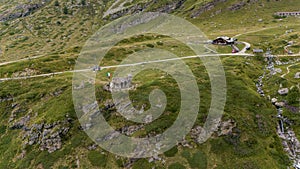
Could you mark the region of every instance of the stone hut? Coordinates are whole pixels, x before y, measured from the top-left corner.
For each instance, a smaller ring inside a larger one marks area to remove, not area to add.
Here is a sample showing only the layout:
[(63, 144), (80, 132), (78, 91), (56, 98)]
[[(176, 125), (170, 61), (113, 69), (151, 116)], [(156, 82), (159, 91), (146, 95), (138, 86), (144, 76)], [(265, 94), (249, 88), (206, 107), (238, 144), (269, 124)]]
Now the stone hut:
[(130, 74), (126, 77), (114, 77), (111, 82), (110, 81), (109, 87), (111, 91), (113, 90), (117, 90), (128, 89), (132, 87), (132, 75)]
[(275, 15), (280, 16), (300, 16), (300, 11), (298, 12), (279, 12), (275, 13)]

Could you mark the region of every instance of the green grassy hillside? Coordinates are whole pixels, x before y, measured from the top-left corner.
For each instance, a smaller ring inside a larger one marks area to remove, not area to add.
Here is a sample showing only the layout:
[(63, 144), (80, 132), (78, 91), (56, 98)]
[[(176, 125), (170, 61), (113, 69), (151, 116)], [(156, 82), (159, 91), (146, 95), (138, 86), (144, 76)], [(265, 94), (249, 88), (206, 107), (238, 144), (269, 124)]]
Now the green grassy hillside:
[[(250, 168), (286, 168), (292, 164), (283, 149), (280, 138), (276, 134), (277, 121), (275, 108), (266, 97), (262, 97), (257, 93), (255, 84), (259, 76), (263, 74), (264, 59), (258, 56), (254, 57), (228, 56), (220, 58), (225, 69), (227, 84), (227, 99), (222, 122), (233, 120), (235, 125), (230, 133), (218, 136), (220, 131), (215, 132), (209, 140), (203, 144), (198, 144), (193, 137), (193, 131), (184, 138), (190, 147), (179, 145), (159, 156), (162, 160), (148, 163), (148, 159), (130, 159), (116, 156), (95, 145), (82, 129), (77, 119), (72, 100), (72, 73), (68, 72), (57, 75), (20, 80), (0, 81), (0, 168), (60, 168), (146, 168), (167, 168), (171, 169), (186, 168)], [(292, 0), (279, 1), (275, 0), (256, 1), (252, 0), (245, 1), (229, 0), (225, 1), (191, 0), (172, 0), (155, 1), (147, 0), (119, 1), (115, 3), (111, 1), (81, 0), (75, 1), (60, 0), (46, 2), (40, 7), (32, 11), (28, 16), (6, 20), (0, 23), (0, 62), (14, 61), (19, 59), (28, 58), (27, 60), (0, 66), (0, 78), (34, 75), (67, 71), (73, 70), (78, 56), (86, 40), (102, 26), (121, 16), (136, 13), (137, 6), (142, 7), (144, 11), (159, 11), (171, 13), (187, 19), (197, 26), (211, 39), (221, 35), (233, 36), (237, 35), (238, 40), (250, 42), (253, 48), (272, 49), (275, 54), (282, 54), (283, 47), (291, 40), (296, 41), (292, 50), (298, 53), (300, 19), (295, 17), (290, 17), (280, 20), (273, 17), (274, 13), (278, 11), (299, 11), (300, 1)], [(178, 99), (180, 93), (175, 81), (170, 77), (159, 71), (144, 71), (134, 78), (134, 83), (138, 85), (137, 89), (129, 93), (136, 107), (149, 106), (148, 96), (151, 91), (159, 87), (165, 92), (168, 99), (167, 109), (157, 121), (143, 126), (141, 130), (132, 134), (136, 137), (143, 137), (150, 133), (155, 134), (160, 133), (172, 125), (176, 118), (180, 107)], [(157, 48), (164, 49), (179, 55), (186, 56), (193, 55), (192, 51), (174, 39), (163, 36), (145, 35), (125, 40), (119, 43), (109, 51), (104, 60), (103, 65), (116, 65), (126, 56), (141, 50), (149, 48)], [(198, 59), (185, 60), (195, 75), (201, 95), (200, 110), (194, 127), (201, 125), (205, 122), (211, 99), (211, 88), (208, 75), (202, 62)], [(110, 81), (105, 76), (110, 69), (97, 73), (96, 90), (97, 100), (107, 121), (116, 129), (136, 123), (128, 122), (117, 113), (115, 108), (106, 108), (112, 96), (102, 87)], [(282, 83), (288, 87), (299, 85), (292, 75), (299, 71), (299, 64), (290, 68), (291, 73), (286, 76), (287, 80), (281, 79), (278, 74), (267, 80), (266, 85), (271, 87), (265, 93), (271, 97), (275, 96), (278, 85)], [(1, 1), (0, 6), (0, 16), (6, 12), (14, 12), (17, 4), (39, 4), (43, 1), (24, 2), (18, 1)], [(294, 130), (299, 138), (300, 134), (298, 122), (299, 116), (284, 109), (287, 116), (295, 122)], [(106, 11), (117, 8), (121, 4), (130, 12), (116, 12), (103, 18)], [(228, 51), (228, 47), (220, 48), (216, 47), (219, 52)], [(286, 34), (292, 28), (293, 32)], [(280, 67), (285, 71), (286, 66)], [(271, 86), (275, 82), (277, 86)]]

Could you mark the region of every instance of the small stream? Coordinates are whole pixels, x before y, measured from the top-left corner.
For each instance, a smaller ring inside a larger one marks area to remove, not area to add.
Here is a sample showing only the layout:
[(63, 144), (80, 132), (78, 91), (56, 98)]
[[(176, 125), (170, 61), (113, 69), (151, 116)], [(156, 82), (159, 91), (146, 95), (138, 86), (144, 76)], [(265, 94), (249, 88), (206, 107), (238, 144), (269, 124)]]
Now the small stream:
[[(292, 124), (288, 118), (283, 116), (282, 113), (283, 112), (282, 107), (277, 104), (276, 104), (278, 100), (275, 98), (272, 99), (272, 104), (276, 107), (277, 111), (277, 116), (278, 120), (277, 131), (278, 136), (282, 139), (282, 144), (290, 159), (293, 163), (293, 167), (297, 168), (295, 169), (300, 169), (300, 143), (295, 134), (295, 133), (291, 127)], [(263, 80), (266, 76), (266, 74), (267, 70), (270, 72), (267, 76), (271, 77), (275, 74), (276, 74), (274, 66), (275, 65), (274, 61), (274, 57), (269, 50), (266, 54), (266, 60), (267, 60), (266, 64), (264, 68), (264, 73), (258, 78), (258, 82), (256, 83), (257, 91), (260, 95), (264, 97), (265, 95), (264, 91), (263, 90)]]

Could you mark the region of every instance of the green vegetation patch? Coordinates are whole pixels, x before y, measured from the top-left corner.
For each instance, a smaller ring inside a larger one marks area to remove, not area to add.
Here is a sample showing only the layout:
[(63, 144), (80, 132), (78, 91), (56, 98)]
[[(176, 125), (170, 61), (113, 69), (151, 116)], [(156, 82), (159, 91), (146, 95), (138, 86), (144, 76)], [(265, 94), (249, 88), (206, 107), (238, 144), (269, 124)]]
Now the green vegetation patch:
[(104, 154), (102, 154), (98, 151), (90, 151), (88, 154), (88, 158), (91, 163), (93, 166), (104, 167), (106, 166), (107, 156)]

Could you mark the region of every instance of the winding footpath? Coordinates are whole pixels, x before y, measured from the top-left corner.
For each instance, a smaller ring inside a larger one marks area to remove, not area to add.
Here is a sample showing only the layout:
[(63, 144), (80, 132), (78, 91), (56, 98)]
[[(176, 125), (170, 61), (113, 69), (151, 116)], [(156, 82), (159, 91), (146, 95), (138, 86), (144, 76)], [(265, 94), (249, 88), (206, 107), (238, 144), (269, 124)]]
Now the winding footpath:
[(0, 66), (2, 66), (10, 64), (19, 62), (26, 61), (33, 59), (36, 59), (44, 56), (46, 55), (36, 55), (38, 56), (34, 56), (30, 57), (17, 60), (5, 62), (0, 63)]
[[(229, 53), (217, 54), (216, 50), (211, 49), (205, 45), (203, 46), (212, 53), (206, 53), (202, 55), (189, 56), (174, 58), (159, 60), (148, 61), (129, 64), (125, 64), (108, 66), (101, 67), (101, 70), (122, 67), (126, 67), (135, 66), (154, 63), (167, 62), (177, 60), (189, 59), (196, 58), (206, 57), (229, 56), (254, 56), (253, 54), (249, 54), (245, 53), (251, 46), (248, 42), (240, 42), (246, 45), (240, 52), (236, 53)], [(281, 123), (278, 123), (278, 129), (277, 133), (282, 140), (285, 147), (285, 150), (288, 154), (290, 158), (293, 162), (294, 168), (300, 168), (300, 150), (297, 148), (300, 147), (300, 143), (291, 127), (286, 131), (280, 130), (280, 128), (284, 128), (282, 119), (280, 119)], [(65, 71), (36, 75), (20, 77), (0, 78), (0, 82), (13, 80), (32, 79), (30, 78), (49, 77), (66, 73), (87, 72), (93, 72), (93, 68), (86, 68), (88, 69), (77, 70)], [(28, 58), (21, 59), (13, 61), (6, 62), (0, 63), (0, 67), (6, 65), (38, 58), (45, 56), (40, 54), (39, 56), (35, 56)], [(260, 83), (256, 84), (258, 89), (257, 92), (264, 96), (264, 93), (262, 89), (263, 83), (263, 79), (266, 73), (264, 70), (264, 74), (260, 77), (259, 82)], [(246, 34), (253, 33), (268, 29), (275, 28), (277, 27), (268, 27), (270, 28), (265, 28), (258, 30), (248, 32), (239, 34), (233, 37), (235, 38), (242, 35)], [(296, 63), (291, 65), (286, 68), (287, 72), (280, 77), (283, 78), (291, 72), (289, 68), (300, 63)], [(300, 53), (295, 55), (278, 55), (278, 57), (289, 56), (300, 56)], [(278, 110), (277, 118), (282, 118), (282, 115), (279, 108)], [(274, 65), (269, 63), (266, 67), (270, 67)], [(120, 1), (116, 1), (116, 3)]]
[(283, 78), (288, 74), (290, 73), (290, 69), (289, 68), (293, 66), (298, 65), (300, 63), (296, 63), (288, 66), (287, 66), (286, 70), (287, 68), (287, 73), (286, 73), (282, 75), (281, 74), (281, 78)]
[(250, 31), (243, 33), (238, 34), (232, 37), (232, 38), (236, 38), (243, 35), (247, 34), (254, 33), (266, 30), (276, 28), (281, 26), (272, 26), (274, 27), (263, 28), (255, 30)]
[(82, 72), (91, 71), (91, 69), (84, 69), (82, 70), (78, 70), (66, 71), (58, 72), (43, 74), (38, 75), (26, 76), (18, 77), (4, 78), (0, 78), (0, 81), (17, 80), (27, 79), (34, 78), (43, 77), (47, 77), (61, 74), (68, 73)]
[[(255, 56), (251, 54), (242, 53), (238, 53), (232, 54), (233, 53), (228, 53), (226, 54), (209, 54), (190, 56), (182, 57), (166, 59), (161, 60), (157, 60), (142, 62), (134, 63), (130, 64), (126, 64), (107, 66), (101, 67), (101, 70), (106, 69), (116, 68), (121, 67), (126, 67), (142, 65), (147, 64), (165, 62), (177, 60), (190, 59), (195, 58), (208, 57), (227, 56)], [(37, 75), (28, 76), (20, 77), (2, 78), (0, 78), (0, 81), (17, 80), (34, 78), (41, 77), (47, 77), (62, 74), (66, 73), (85, 72), (92, 71), (90, 72), (94, 71), (90, 68), (91, 69), (74, 70), (70, 71), (66, 71), (50, 73)]]
[[(102, 71), (104, 69), (116, 68), (121, 67), (135, 66), (145, 64), (162, 62), (166, 62), (176, 60), (189, 59), (194, 58), (220, 56), (254, 56), (253, 54), (249, 54), (245, 53), (251, 46), (250, 43), (246, 42), (239, 42), (246, 45), (245, 46), (242, 50), (237, 53), (227, 53), (219, 54), (214, 50), (210, 48), (205, 44), (204, 46), (208, 51), (208, 52), (202, 55), (188, 56), (183, 57), (175, 58), (160, 60), (156, 60), (152, 61), (135, 63), (131, 64), (119, 65), (107, 66), (101, 67)], [(36, 75), (18, 77), (2, 78), (0, 78), (0, 82), (2, 81), (17, 80), (35, 78), (42, 77), (46, 77), (67, 73), (72, 73), (85, 71), (94, 71), (91, 69), (83, 69), (85, 70), (80, 70), (64, 71), (51, 73)], [(24, 61), (29, 61), (27, 60), (36, 59), (44, 56), (46, 55), (37, 55), (39, 56), (35, 56), (17, 60), (0, 63), (0, 67), (6, 65)], [(209, 54), (210, 51), (213, 54)], [(237, 35), (240, 36), (241, 34)]]

